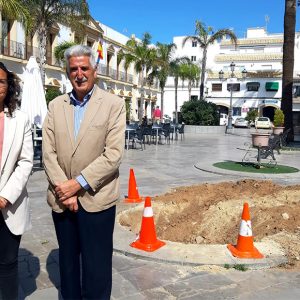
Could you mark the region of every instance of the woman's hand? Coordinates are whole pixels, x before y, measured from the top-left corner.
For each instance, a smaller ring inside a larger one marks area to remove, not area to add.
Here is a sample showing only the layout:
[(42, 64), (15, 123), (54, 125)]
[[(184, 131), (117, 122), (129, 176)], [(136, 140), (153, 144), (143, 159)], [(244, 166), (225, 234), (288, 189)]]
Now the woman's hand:
[(5, 208), (8, 203), (8, 200), (0, 196), (0, 209), (1, 209)]

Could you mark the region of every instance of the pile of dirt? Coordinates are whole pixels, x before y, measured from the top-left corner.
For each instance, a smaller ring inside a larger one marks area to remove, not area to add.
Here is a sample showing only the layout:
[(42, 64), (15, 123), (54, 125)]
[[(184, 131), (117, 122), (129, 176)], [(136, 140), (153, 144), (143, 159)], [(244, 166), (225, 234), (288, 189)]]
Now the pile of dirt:
[[(279, 242), (287, 254), (291, 266), (299, 266), (300, 246), (300, 185), (292, 186), (282, 186), (275, 184), (271, 181), (247, 180), (242, 180), (235, 182), (226, 182), (214, 184), (204, 184), (177, 188), (166, 194), (154, 198), (152, 204), (154, 212), (157, 236), (161, 239), (177, 242), (197, 244), (219, 244), (236, 243), (241, 218), (241, 214), (244, 202), (249, 202), (254, 237), (256, 242), (268, 238)], [(122, 226), (126, 226), (137, 235), (140, 229), (143, 206), (128, 210), (119, 216), (119, 221)]]

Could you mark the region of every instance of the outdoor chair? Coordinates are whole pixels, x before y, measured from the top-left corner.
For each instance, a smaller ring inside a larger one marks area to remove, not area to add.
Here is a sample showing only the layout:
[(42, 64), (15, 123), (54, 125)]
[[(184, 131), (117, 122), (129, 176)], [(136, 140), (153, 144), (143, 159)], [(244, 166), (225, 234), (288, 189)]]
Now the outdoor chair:
[(143, 146), (145, 150), (146, 149), (145, 146), (145, 137), (143, 133), (144, 127), (141, 126), (136, 129), (135, 134), (133, 138), (133, 147), (136, 148), (137, 143), (139, 143), (141, 147), (141, 150), (143, 150)]
[(178, 126), (178, 134), (180, 134), (181, 140), (184, 138), (184, 129), (185, 125), (183, 122), (179, 128)]
[(281, 134), (280, 135), (280, 144), (281, 148), (287, 146), (288, 142), (287, 139), (288, 135), (291, 130), (290, 128), (286, 130)]
[(167, 140), (170, 145), (170, 138), (171, 128), (170, 123), (164, 123), (162, 129), (162, 134), (164, 137), (166, 142)]
[(259, 147), (255, 149), (253, 148), (252, 144), (248, 143), (245, 143), (245, 146), (247, 146), (246, 152), (242, 159), (242, 164), (254, 163), (259, 166), (260, 166), (262, 158), (263, 159), (268, 160), (266, 165), (274, 167), (278, 164), (277, 163), (274, 153), (275, 149), (279, 155), (281, 153), (279, 152), (280, 146), (280, 139), (279, 135), (271, 135), (268, 142), (268, 146)]

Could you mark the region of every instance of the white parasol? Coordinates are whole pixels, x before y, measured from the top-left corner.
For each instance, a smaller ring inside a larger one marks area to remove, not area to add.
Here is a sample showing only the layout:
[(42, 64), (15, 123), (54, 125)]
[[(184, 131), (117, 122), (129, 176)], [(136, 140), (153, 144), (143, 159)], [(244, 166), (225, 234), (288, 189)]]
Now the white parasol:
[(23, 74), (23, 86), (21, 106), (21, 110), (27, 113), (31, 122), (31, 124), (41, 128), (44, 120), (47, 113), (47, 106), (39, 67), (36, 61), (35, 57), (31, 56), (28, 62), (25, 70)]

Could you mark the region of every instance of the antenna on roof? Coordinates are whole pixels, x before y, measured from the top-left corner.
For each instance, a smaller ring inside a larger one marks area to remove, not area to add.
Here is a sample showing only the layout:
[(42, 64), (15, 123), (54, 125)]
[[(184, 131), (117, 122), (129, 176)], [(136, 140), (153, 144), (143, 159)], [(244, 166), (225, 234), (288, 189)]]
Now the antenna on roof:
[(265, 29), (267, 33), (267, 27), (270, 20), (270, 19), (269, 15), (265, 15)]

